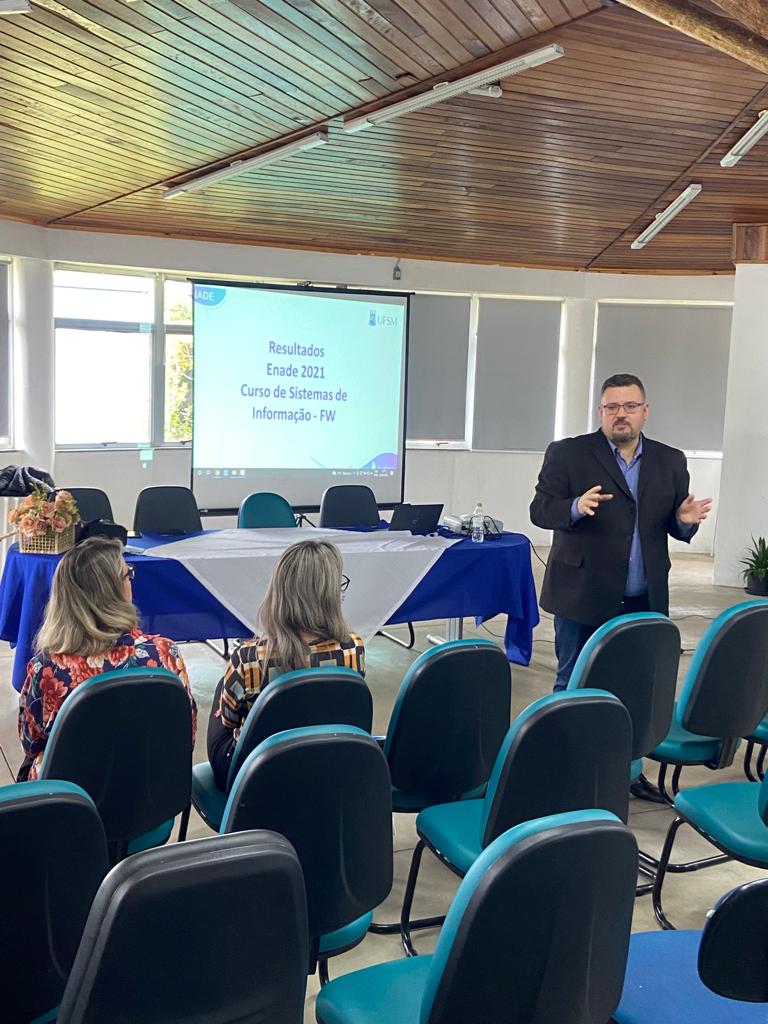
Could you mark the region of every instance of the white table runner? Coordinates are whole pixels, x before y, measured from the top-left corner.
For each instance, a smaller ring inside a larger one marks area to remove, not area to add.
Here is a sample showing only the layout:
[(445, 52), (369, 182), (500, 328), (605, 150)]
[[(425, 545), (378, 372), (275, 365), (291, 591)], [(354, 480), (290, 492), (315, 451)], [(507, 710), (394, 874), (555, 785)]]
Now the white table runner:
[(175, 559), (185, 566), (227, 609), (256, 633), (259, 629), (257, 614), (275, 563), (285, 549), (300, 540), (325, 538), (335, 543), (342, 553), (345, 572), (351, 583), (342, 597), (344, 614), (350, 626), (368, 642), (415, 588), (445, 550), (460, 539), (414, 536), (407, 532), (384, 531), (358, 532), (323, 529), (301, 530), (287, 529), (229, 529), (159, 545), (145, 551), (148, 556)]

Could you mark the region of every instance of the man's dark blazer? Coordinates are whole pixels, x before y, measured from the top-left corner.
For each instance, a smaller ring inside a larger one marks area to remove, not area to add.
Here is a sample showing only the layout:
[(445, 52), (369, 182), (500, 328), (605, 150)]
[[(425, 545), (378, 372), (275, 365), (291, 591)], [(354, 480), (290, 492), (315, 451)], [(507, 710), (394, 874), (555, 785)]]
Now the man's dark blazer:
[[(554, 530), (553, 541), (539, 604), (548, 612), (586, 624), (601, 624), (619, 613), (623, 598), (636, 513), (636, 506), (607, 437), (600, 431), (551, 443), (546, 452), (530, 511), (531, 520), (538, 527)], [(689, 476), (684, 452), (644, 437), (638, 484), (639, 530), (651, 610), (668, 614), (668, 574), (670, 567), (667, 536), (688, 541), (696, 531), (681, 529), (675, 512), (689, 492)], [(593, 517), (585, 516), (571, 525), (571, 509), (573, 500), (600, 483), (603, 493), (613, 493), (613, 500), (601, 503)]]

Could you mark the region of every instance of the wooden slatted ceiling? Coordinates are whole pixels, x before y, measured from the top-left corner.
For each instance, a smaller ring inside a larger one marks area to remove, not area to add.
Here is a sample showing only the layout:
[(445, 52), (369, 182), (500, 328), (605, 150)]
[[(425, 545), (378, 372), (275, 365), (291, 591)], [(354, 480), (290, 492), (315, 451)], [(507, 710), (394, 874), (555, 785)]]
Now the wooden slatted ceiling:
[[(729, 270), (731, 220), (768, 216), (761, 206), (768, 169), (751, 157), (729, 173), (719, 168), (718, 158), (751, 122), (746, 114), (693, 180), (711, 176), (697, 202), (639, 254), (628, 243), (676, 193), (668, 193), (766, 85), (762, 75), (622, 7), (599, 9), (598, 0), (141, 0), (130, 5), (121, 0), (36, 0), (33, 15), (0, 21), (0, 213), (66, 226), (351, 251), (576, 268)], [(171, 202), (162, 200), (160, 182), (386, 97), (402, 88), (517, 43), (522, 52), (553, 39), (565, 46), (566, 58), (504, 82), (504, 97), (497, 101), (464, 97), (349, 137), (332, 121), (330, 145)]]

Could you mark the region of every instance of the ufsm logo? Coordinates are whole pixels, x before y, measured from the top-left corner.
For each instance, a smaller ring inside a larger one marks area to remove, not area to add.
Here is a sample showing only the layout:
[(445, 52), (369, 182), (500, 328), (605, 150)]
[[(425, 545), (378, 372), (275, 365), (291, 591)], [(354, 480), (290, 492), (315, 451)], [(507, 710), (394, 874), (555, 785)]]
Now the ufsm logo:
[(369, 309), (369, 315), (368, 324), (373, 327), (380, 326), (387, 326), (391, 327), (399, 325), (399, 319), (396, 315), (378, 314), (375, 309)]

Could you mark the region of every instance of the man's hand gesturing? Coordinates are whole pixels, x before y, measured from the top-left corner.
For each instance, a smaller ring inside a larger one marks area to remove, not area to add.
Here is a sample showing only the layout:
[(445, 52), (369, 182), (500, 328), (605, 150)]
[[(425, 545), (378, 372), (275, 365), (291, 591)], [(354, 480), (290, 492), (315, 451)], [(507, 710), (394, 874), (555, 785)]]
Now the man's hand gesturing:
[(577, 508), (580, 515), (594, 516), (601, 503), (609, 501), (613, 498), (613, 494), (609, 493), (602, 494), (602, 485), (596, 485), (584, 493), (578, 500)]

